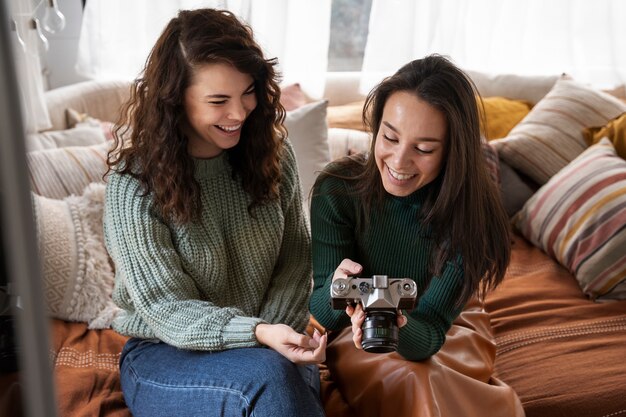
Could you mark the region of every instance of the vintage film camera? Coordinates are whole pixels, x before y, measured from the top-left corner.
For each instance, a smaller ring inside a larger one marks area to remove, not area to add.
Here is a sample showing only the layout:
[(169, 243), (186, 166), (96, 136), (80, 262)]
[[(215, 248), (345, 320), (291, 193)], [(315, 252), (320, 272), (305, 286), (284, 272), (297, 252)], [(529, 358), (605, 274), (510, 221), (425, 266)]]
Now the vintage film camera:
[(344, 310), (346, 306), (361, 303), (366, 315), (362, 328), (363, 332), (362, 345), (365, 351), (375, 353), (384, 353), (396, 351), (398, 346), (397, 310), (401, 309), (410, 310), (414, 308), (417, 297), (417, 287), (414, 281), (408, 278), (390, 278), (385, 275), (375, 275), (371, 278), (353, 277), (335, 279), (331, 286), (331, 302), (333, 309)]

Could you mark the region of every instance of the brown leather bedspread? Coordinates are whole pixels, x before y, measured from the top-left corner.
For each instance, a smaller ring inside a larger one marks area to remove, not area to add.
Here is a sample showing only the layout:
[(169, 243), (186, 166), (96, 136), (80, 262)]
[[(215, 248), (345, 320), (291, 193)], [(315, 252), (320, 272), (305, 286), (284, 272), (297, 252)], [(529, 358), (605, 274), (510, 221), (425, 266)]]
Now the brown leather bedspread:
[[(584, 297), (572, 275), (522, 238), (516, 235), (511, 266), (504, 283), (487, 298), (485, 307), (489, 316), (476, 305), (469, 305), (455, 323), (442, 350), (428, 361), (413, 363), (403, 360), (396, 354), (369, 354), (355, 350), (347, 332), (336, 334), (327, 351), (327, 363), (321, 368), (322, 396), (328, 416), (452, 416), (521, 416), (521, 403), (528, 417), (588, 416), (599, 417), (626, 417), (626, 302), (594, 303)], [(131, 416), (124, 403), (119, 383), (118, 360), (125, 338), (111, 330), (97, 331), (87, 329), (85, 324), (52, 320), (52, 353), (60, 417), (93, 416), (124, 417)], [(15, 385), (15, 378), (4, 376), (0, 382), (6, 388)]]
[(488, 295), (485, 307), (490, 314), (497, 347), (496, 376), (514, 388), (520, 397), (528, 417), (557, 417), (561, 416), (594, 417), (613, 417), (626, 416), (626, 301), (597, 303), (589, 300), (582, 294), (574, 276), (520, 236), (515, 236), (511, 263), (505, 281), (496, 291)]

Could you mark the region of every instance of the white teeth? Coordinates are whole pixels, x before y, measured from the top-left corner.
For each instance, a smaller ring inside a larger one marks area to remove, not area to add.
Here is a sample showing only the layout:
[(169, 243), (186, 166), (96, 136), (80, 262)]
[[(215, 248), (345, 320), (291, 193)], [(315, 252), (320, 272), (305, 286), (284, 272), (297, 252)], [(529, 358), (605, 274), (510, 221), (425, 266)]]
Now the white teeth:
[(218, 125), (219, 128), (227, 132), (232, 132), (238, 130), (241, 126), (241, 124), (234, 126), (224, 126)]
[(388, 166), (387, 165), (390, 175), (394, 178), (401, 181), (407, 180), (415, 176), (417, 174), (402, 174), (396, 171), (395, 171)]

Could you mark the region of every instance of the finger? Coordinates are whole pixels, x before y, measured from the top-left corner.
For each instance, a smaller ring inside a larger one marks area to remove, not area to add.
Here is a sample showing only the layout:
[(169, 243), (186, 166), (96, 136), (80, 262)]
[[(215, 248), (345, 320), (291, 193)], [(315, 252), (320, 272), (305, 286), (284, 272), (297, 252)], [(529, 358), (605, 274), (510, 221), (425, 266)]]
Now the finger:
[(359, 327), (353, 334), (353, 341), (357, 349), (362, 349), (362, 331)]
[(362, 313), (364, 312), (362, 304), (361, 305), (360, 303), (355, 306), (355, 313)]
[(354, 311), (356, 312), (352, 315), (351, 320), (352, 326), (357, 328), (361, 328), (364, 322), (366, 316), (365, 311), (361, 310), (359, 311)]
[(325, 334), (320, 337), (320, 344), (317, 348), (313, 350), (309, 349), (304, 349), (300, 347), (293, 347), (288, 350), (286, 357), (291, 361), (298, 364), (319, 364), (325, 360), (325, 352), (327, 344), (327, 335)]
[(362, 308), (360, 304), (355, 308), (355, 310), (351, 318), (351, 322), (359, 327), (361, 327), (366, 317), (366, 313), (365, 312)]
[(312, 337), (310, 341), (309, 342), (309, 346), (314, 349), (319, 347), (320, 340), (321, 336), (320, 332), (316, 329), (315, 329)]
[[(292, 330), (287, 336), (286, 343), (292, 345), (301, 347), (307, 349), (318, 346), (317, 342), (312, 338), (310, 336), (298, 333)], [(315, 346), (311, 345), (314, 344)]]
[(320, 337), (318, 349), (317, 347), (313, 352), (312, 358), (315, 362), (316, 363), (320, 363), (324, 361), (326, 357), (327, 337), (326, 333)]
[(402, 314), (401, 310), (398, 310), (397, 319), (397, 324), (398, 328), (400, 328), (406, 325), (408, 321), (408, 318), (404, 315)]
[(340, 263), (335, 272), (332, 279), (339, 278), (344, 278), (348, 276), (357, 274), (362, 271), (362, 265), (359, 264), (347, 258)]
[(354, 313), (355, 309), (352, 305), (347, 305), (346, 310), (345, 310), (347, 315), (351, 318)]
[(312, 336), (314, 340), (316, 340), (319, 344), (320, 337), (321, 339), (321, 334), (317, 328), (315, 328)]

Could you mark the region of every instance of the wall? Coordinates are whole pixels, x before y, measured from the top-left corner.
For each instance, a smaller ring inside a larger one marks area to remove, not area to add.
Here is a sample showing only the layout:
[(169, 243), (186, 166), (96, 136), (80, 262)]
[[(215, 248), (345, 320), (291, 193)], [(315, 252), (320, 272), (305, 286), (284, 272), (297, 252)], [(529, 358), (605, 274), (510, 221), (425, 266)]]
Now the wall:
[[(78, 49), (78, 43), (82, 19), (82, 0), (58, 0), (58, 4), (61, 11), (65, 16), (66, 20), (66, 25), (63, 30), (55, 34), (44, 32), (49, 41), (50, 47), (48, 52), (41, 52), (42, 67), (45, 89), (51, 89), (86, 80), (86, 78), (76, 73), (75, 66)], [(44, 8), (42, 4), (37, 11), (37, 15), (43, 18)]]

